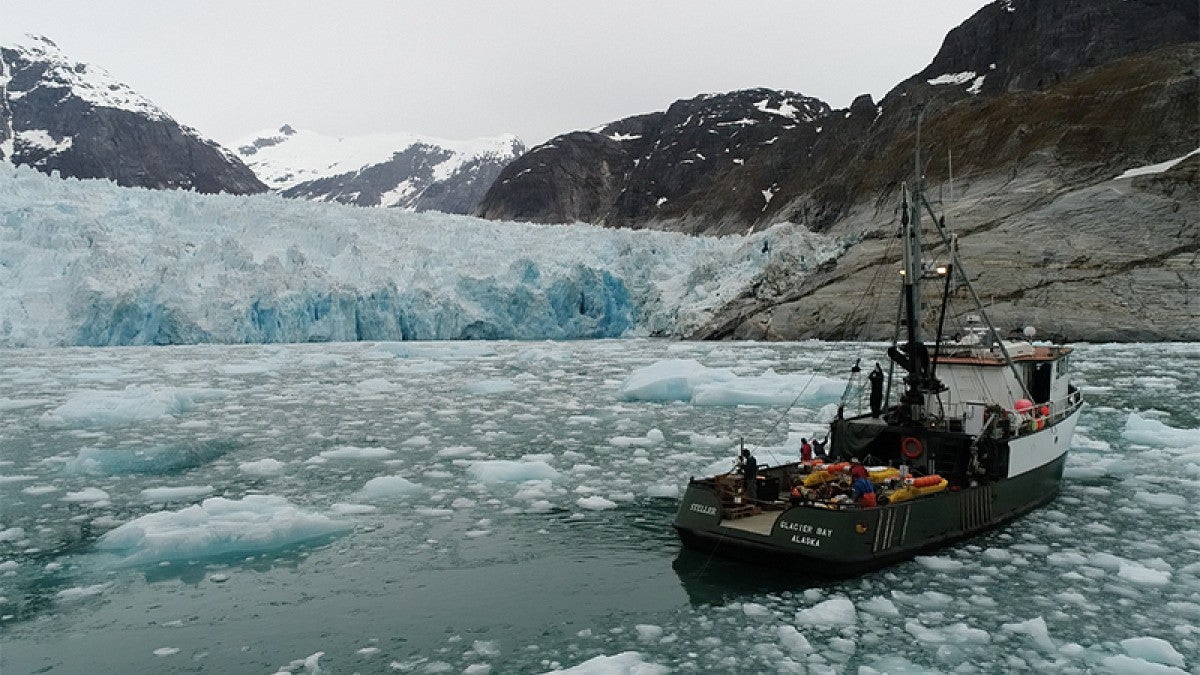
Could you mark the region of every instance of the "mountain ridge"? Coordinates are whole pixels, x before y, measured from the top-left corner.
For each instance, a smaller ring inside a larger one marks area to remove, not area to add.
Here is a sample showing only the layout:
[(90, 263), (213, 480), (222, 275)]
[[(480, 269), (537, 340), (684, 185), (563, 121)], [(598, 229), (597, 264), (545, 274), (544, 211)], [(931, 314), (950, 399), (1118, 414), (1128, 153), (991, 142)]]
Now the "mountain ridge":
[(203, 193), (253, 194), (267, 189), (236, 156), (190, 127), (177, 123), (169, 114), (100, 68), (70, 60), (49, 38), (30, 35), (21, 43), (0, 46), (0, 161), (31, 166), (43, 173), (79, 178), (104, 178), (129, 187), (193, 189)]
[(357, 206), (399, 208), (414, 211), (434, 210), (463, 214), (471, 211), (503, 167), (525, 149), (523, 143), (512, 134), (462, 141), (443, 140), (414, 134), (380, 134), (356, 137), (332, 137), (284, 124), (278, 129), (255, 135), (236, 145), (241, 159), (273, 189), (286, 197), (340, 203)]

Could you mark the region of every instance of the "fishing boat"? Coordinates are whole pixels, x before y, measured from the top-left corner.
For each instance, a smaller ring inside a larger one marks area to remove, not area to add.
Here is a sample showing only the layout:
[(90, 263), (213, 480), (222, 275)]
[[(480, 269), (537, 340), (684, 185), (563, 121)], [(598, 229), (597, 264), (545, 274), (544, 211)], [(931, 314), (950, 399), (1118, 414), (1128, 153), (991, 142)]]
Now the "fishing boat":
[[(1066, 459), (1083, 400), (1069, 378), (1070, 346), (1033, 341), (1036, 333), (1028, 327), (1015, 339), (998, 333), (961, 262), (956, 239), (923, 194), (918, 151), (915, 180), (903, 186), (899, 237), (902, 286), (895, 339), (880, 360), (888, 364), (886, 376), (878, 366), (869, 381), (874, 400), (870, 410), (861, 410), (866, 389), (857, 360), (835, 419), (828, 426), (828, 453), (810, 459), (770, 466), (759, 464), (745, 446), (729, 472), (690, 480), (673, 523), (684, 547), (831, 577), (852, 576), (897, 562), (1008, 523), (1057, 497)], [(928, 214), (944, 261), (925, 260), (922, 210)], [(966, 309), (954, 315), (954, 334), (945, 328), (952, 298)], [(924, 286), (940, 290), (940, 302), (924, 303)], [(923, 330), (922, 322), (930, 317), (937, 330)], [(860, 410), (852, 409), (855, 390)]]

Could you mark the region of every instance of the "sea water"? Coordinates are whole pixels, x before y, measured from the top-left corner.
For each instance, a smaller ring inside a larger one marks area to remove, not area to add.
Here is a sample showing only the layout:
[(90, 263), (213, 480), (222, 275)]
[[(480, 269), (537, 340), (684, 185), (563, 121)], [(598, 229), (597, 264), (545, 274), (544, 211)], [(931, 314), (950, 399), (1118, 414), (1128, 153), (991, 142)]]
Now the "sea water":
[(728, 467), (742, 438), (766, 465), (795, 460), (799, 436), (821, 435), (856, 356), (875, 360), (879, 345), (707, 343), (626, 340), (573, 342), (370, 343), (0, 351), (0, 672), (193, 672), (605, 673), (1200, 672), (1200, 345), (1080, 345), (1071, 359), (1073, 375), (1088, 401), (1071, 447), (1063, 492), (1055, 502), (997, 531), (852, 580), (820, 581), (681, 551), (670, 524), (686, 479)]

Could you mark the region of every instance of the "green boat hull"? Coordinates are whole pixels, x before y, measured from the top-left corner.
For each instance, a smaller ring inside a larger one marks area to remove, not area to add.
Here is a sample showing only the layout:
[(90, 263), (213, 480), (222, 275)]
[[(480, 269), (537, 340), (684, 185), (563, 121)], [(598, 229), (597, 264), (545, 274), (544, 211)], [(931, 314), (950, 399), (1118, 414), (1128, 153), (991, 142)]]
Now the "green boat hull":
[(736, 521), (723, 521), (719, 496), (713, 488), (693, 479), (685, 492), (674, 525), (684, 546), (698, 551), (752, 562), (781, 566), (810, 574), (834, 578), (854, 576), (910, 558), (1007, 523), (1055, 499), (1059, 492), (1066, 459), (1066, 453), (1051, 462), (1018, 476), (979, 486), (944, 492), (908, 501), (871, 508), (818, 508), (806, 504), (783, 509), (766, 534), (738, 528)]

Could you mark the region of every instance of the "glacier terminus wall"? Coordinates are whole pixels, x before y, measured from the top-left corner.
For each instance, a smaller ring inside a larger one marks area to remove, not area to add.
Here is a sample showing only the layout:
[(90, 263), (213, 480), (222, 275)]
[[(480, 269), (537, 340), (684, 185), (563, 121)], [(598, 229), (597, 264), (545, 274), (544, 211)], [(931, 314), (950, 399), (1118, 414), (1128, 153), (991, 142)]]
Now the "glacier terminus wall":
[(106, 181), (61, 180), (18, 167), (0, 166), (0, 345), (11, 347), (388, 340), (490, 339), (569, 339), (686, 334), (763, 277), (773, 259), (812, 268), (844, 251), (844, 244), (786, 224), (747, 236), (695, 237), (674, 233), (604, 229), (587, 225), (542, 225), (498, 222), (434, 213), (403, 213), (287, 200), (273, 195), (235, 196), (118, 187)]

